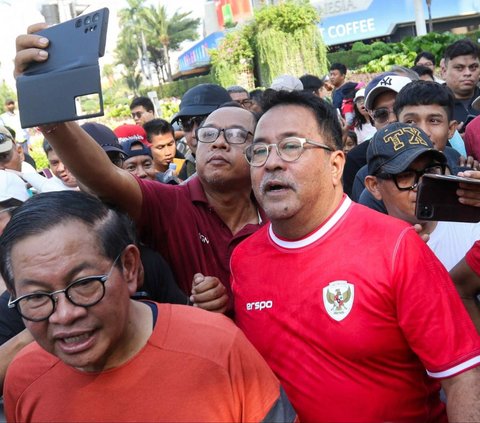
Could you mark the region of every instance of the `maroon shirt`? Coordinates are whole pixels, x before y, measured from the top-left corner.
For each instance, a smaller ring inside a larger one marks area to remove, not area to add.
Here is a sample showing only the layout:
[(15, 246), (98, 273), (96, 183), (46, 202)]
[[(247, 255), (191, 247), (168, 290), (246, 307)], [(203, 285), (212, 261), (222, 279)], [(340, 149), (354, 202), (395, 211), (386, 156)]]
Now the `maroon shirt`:
[[(193, 176), (186, 184), (174, 186), (153, 181), (137, 179), (142, 190), (143, 198), (141, 217), (137, 223), (141, 240), (159, 252), (170, 265), (179, 286), (185, 293), (190, 294), (194, 273), (201, 273), (207, 276), (216, 276), (227, 288), (231, 297), (229, 264), (232, 251), (241, 241), (259, 229), (261, 225), (248, 224), (234, 235), (209, 204), (202, 186), (198, 178)], [(259, 207), (259, 211), (263, 224), (268, 219)]]

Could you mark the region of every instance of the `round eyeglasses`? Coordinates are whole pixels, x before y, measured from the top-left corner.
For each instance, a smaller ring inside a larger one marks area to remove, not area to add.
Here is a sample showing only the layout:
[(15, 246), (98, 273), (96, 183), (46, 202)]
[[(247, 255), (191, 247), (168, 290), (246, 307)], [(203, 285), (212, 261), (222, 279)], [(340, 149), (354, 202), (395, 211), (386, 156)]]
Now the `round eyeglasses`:
[(446, 165), (444, 164), (432, 164), (421, 170), (408, 169), (398, 174), (393, 174), (382, 172), (378, 173), (376, 176), (381, 179), (389, 179), (393, 180), (398, 190), (403, 191), (407, 191), (415, 189), (417, 187), (421, 177), (425, 174), (445, 175)]
[(25, 295), (13, 300), (11, 297), (8, 303), (8, 308), (16, 308), (20, 315), (27, 320), (37, 322), (47, 320), (55, 311), (59, 293), (64, 293), (68, 301), (75, 305), (88, 308), (100, 302), (103, 298), (105, 294), (105, 284), (111, 275), (118, 259), (122, 253), (120, 253), (114, 261), (108, 273), (104, 275), (100, 275), (85, 277), (71, 283), (64, 289), (55, 291), (50, 293), (41, 291)]
[(246, 141), (249, 135), (253, 136), (253, 133), (242, 128), (233, 127), (229, 128), (224, 128), (220, 129), (215, 127), (208, 126), (204, 126), (196, 129), (196, 137), (199, 142), (206, 143), (212, 143), (216, 141), (222, 131), (224, 134), (224, 138), (228, 144), (244, 144)]
[(278, 155), (281, 159), (287, 162), (292, 162), (298, 160), (306, 149), (305, 144), (312, 145), (313, 148), (320, 148), (332, 152), (334, 149), (322, 143), (305, 138), (291, 137), (287, 137), (276, 144), (256, 143), (249, 145), (245, 150), (245, 157), (247, 161), (251, 166), (258, 167), (263, 166), (266, 162), (269, 156), (271, 149), (275, 147)]

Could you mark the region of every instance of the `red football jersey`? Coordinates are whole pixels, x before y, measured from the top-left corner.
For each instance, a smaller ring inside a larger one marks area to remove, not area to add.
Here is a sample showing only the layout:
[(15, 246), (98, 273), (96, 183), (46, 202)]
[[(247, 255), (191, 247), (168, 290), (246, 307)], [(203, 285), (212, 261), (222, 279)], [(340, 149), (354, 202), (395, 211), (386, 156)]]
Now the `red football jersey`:
[(279, 377), (301, 421), (355, 422), (360, 421), (407, 421), (430, 422), (447, 421), (444, 405), (439, 401), (439, 378), (452, 376), (480, 364), (480, 340), (461, 302), (448, 273), (413, 229), (403, 222), (356, 204), (345, 198), (340, 206), (321, 227), (304, 238), (293, 242), (276, 237), (269, 224), (240, 244), (232, 254), (231, 265), (236, 321)]

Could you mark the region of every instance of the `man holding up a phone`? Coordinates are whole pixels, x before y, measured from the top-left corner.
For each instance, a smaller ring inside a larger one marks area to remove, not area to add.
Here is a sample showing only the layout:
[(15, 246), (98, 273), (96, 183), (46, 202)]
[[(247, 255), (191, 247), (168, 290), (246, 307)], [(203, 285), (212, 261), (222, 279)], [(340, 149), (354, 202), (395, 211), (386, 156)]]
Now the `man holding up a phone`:
[(419, 224), (423, 227), (420, 234), (429, 236), (428, 244), (445, 267), (449, 270), (463, 258), (468, 250), (476, 240), (480, 239), (480, 224), (453, 222), (422, 221), (416, 217), (415, 211), (418, 186), (424, 174), (445, 174), (447, 160), (443, 153), (435, 149), (433, 144), (425, 132), (421, 129), (413, 127), (404, 123), (394, 123), (377, 132), (371, 141), (367, 154), (369, 175), (365, 179), (366, 186), (376, 199), (383, 201), (389, 215), (399, 218), (413, 225)]

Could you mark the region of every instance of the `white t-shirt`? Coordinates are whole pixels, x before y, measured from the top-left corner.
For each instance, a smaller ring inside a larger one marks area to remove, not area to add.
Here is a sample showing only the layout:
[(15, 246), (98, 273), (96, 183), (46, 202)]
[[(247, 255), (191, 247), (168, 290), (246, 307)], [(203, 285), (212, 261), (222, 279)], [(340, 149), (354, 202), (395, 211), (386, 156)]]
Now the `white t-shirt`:
[(362, 124), (361, 130), (357, 127), (354, 128), (354, 131), (357, 135), (357, 143), (359, 144), (373, 137), (373, 136), (376, 132), (376, 128), (369, 123), (366, 123)]
[(430, 238), (427, 244), (446, 268), (449, 271), (463, 258), (475, 241), (480, 239), (480, 223), (446, 222), (438, 222), (436, 227), (430, 235)]

